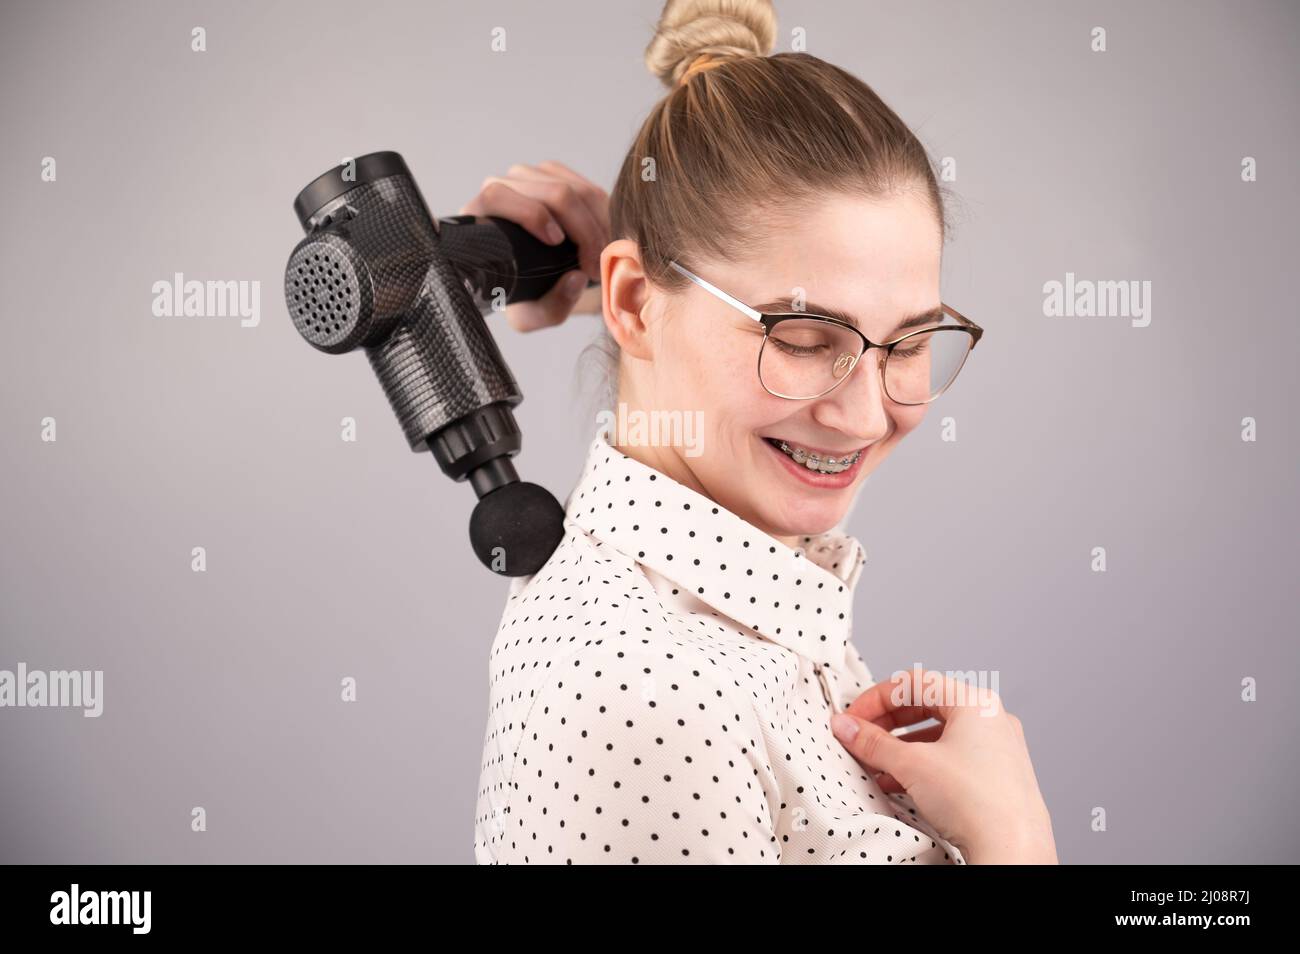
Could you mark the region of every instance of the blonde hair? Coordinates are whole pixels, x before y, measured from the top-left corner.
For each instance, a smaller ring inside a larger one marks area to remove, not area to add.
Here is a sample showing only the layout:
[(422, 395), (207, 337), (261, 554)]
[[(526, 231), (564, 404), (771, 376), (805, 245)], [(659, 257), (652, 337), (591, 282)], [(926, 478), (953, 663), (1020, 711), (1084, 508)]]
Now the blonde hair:
[[(920, 187), (934, 210), (941, 243), (950, 231), (942, 194), (928, 153), (914, 134), (868, 85), (842, 69), (805, 52), (772, 53), (777, 33), (776, 13), (770, 0), (667, 0), (645, 55), (646, 66), (670, 90), (647, 115), (625, 158), (610, 197), (611, 235), (636, 241), (647, 277), (657, 286), (673, 292), (689, 280), (668, 266), (669, 259), (730, 261), (760, 251), (770, 230), (797, 218), (801, 210), (833, 193), (874, 198)], [(602, 336), (594, 345), (604, 356), (607, 408), (617, 400), (618, 347), (602, 324)]]

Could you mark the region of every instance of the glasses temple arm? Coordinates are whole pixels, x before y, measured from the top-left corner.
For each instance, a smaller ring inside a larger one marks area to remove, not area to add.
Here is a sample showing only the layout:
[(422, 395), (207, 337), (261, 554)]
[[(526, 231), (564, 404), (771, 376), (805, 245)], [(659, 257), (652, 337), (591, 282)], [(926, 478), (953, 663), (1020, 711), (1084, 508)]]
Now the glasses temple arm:
[(762, 314), (749, 306), (729, 295), (683, 267), (675, 261), (670, 261), (669, 264), (688, 278), (703, 288), (753, 319), (761, 322)]

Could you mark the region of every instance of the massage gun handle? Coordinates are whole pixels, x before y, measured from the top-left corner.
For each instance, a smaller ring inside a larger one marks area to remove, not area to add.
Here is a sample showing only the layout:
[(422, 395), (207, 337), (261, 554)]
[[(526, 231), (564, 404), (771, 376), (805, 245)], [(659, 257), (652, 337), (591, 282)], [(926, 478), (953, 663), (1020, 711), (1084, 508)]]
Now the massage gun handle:
[[(506, 304), (537, 300), (546, 294), (564, 274), (579, 267), (577, 245), (567, 237), (557, 245), (548, 245), (514, 222), (495, 216), (458, 215), (438, 219), (441, 251), (466, 279), (475, 293), (482, 299), (490, 299), (498, 286), (506, 291)], [(598, 284), (589, 280), (588, 286)]]

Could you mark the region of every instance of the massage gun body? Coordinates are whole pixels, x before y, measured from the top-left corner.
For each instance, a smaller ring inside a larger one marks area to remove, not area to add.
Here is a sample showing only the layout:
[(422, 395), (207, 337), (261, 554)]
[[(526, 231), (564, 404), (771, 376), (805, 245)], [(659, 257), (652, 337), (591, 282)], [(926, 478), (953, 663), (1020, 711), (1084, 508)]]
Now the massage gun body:
[[(539, 486), (520, 482), (510, 460), (521, 448), (521, 435), (511, 410), (523, 397), (483, 318), (500, 303), (539, 297), (564, 272), (577, 265), (575, 247), (545, 249), (514, 223), (464, 216), (435, 221), (398, 153), (372, 153), (320, 176), (300, 193), (294, 207), (307, 234), (290, 255), (285, 278), (285, 300), (297, 331), (315, 348), (333, 355), (363, 348), (413, 451), (431, 450), (445, 474), (459, 481), (468, 479), (481, 499), (470, 528), (479, 557), (503, 575), (519, 575), (559, 541), (558, 503)], [(509, 562), (508, 536), (519, 559), (502, 567), (501, 550)], [(510, 491), (483, 508), (492, 493), (508, 487)]]

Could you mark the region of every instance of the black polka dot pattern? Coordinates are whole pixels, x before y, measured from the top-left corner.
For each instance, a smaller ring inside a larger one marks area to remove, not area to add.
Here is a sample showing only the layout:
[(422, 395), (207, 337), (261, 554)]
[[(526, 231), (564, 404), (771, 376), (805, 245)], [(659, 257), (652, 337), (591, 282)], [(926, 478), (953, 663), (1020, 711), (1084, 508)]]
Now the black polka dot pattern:
[(548, 562), (531, 577), (514, 578), (490, 657), (490, 699), (475, 817), (475, 853), (478, 863), (761, 864), (965, 863), (959, 851), (931, 828), (907, 795), (887, 795), (830, 733), (829, 719), (875, 681), (850, 639), (852, 596), (866, 557), (858, 540), (837, 530), (803, 539), (793, 550), (714, 502), (614, 449), (604, 433), (592, 441), (583, 475), (566, 502), (566, 535)]

